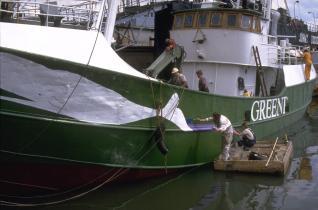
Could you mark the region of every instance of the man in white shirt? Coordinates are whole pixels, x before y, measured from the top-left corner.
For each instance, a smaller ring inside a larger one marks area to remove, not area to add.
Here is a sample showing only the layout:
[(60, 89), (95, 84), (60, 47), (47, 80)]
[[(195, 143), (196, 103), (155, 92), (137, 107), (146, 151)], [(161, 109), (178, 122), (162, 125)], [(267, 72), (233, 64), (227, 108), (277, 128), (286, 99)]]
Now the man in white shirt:
[(228, 160), (229, 158), (229, 152), (231, 144), (233, 137), (233, 128), (231, 123), (229, 119), (225, 116), (215, 112), (216, 113), (213, 113), (212, 117), (208, 117), (203, 119), (200, 119), (198, 120), (202, 122), (207, 121), (213, 121), (216, 126), (215, 131), (222, 133), (224, 138), (225, 143), (223, 151), (223, 158), (224, 160)]

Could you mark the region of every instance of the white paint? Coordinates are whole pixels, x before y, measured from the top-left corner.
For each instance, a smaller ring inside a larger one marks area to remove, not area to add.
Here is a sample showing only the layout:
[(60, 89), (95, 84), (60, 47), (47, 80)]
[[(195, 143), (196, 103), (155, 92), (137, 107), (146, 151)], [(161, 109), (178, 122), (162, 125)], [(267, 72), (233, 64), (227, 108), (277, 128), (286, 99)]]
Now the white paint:
[(117, 9), (119, 5), (119, 0), (107, 0), (108, 4), (107, 17), (105, 27), (104, 35), (106, 39), (106, 40), (109, 45), (110, 46), (113, 39), (113, 35), (115, 24), (117, 12)]
[[(277, 57), (277, 50), (270, 46), (260, 45), (263, 43), (268, 45), (268, 37), (257, 33), (252, 33), (247, 31), (223, 29), (224, 28), (218, 28), (208, 29), (202, 28), (201, 30), (206, 38), (205, 42), (202, 44), (193, 41), (197, 31), (196, 29), (171, 30), (171, 35), (177, 43), (184, 47), (184, 48), (187, 53), (186, 62), (191, 61), (205, 62), (222, 63), (228, 63), (242, 65), (255, 65), (255, 60), (253, 56), (252, 47), (254, 45), (258, 46), (262, 61), (262, 65), (276, 67), (271, 61), (272, 57)], [(198, 52), (204, 53), (205, 57), (204, 59), (198, 58)]]
[[(305, 68), (305, 64), (301, 64), (297, 65), (284, 65), (283, 68), (284, 72), (285, 82), (286, 87), (290, 87), (291, 86), (300, 84), (305, 82), (305, 76), (304, 72)], [(313, 65), (312, 66), (310, 76), (310, 78), (311, 80), (316, 78), (317, 75), (315, 69)]]
[(257, 100), (253, 102), (251, 110), (251, 117), (252, 121), (259, 121), (269, 119), (280, 116), (285, 114), (285, 111), (287, 103), (288, 97), (284, 96), (284, 97), (268, 99), (266, 100)]
[(120, 58), (107, 43), (104, 37), (101, 33), (99, 34), (91, 60), (89, 60), (97, 35), (96, 31), (77, 30), (71, 29), (52, 27), (47, 27), (31, 25), (6, 23), (0, 22), (0, 46), (6, 48), (43, 56), (54, 58), (86, 65), (89, 61), (89, 65), (103, 69), (122, 73), (146, 79), (150, 79), (149, 77), (136, 70)]
[[(3, 67), (1, 70), (0, 84), (2, 89), (15, 94), (28, 100), (10, 97), (0, 97), (1, 99), (48, 111), (54, 113), (58, 113), (85, 122), (100, 124), (121, 125), (157, 116), (157, 110), (137, 104), (129, 100), (118, 93), (112, 90), (78, 75), (73, 73), (61, 70), (51, 70), (45, 67), (27, 60), (12, 55), (8, 55), (12, 57), (7, 60), (2, 60), (1, 66)], [(188, 125), (181, 109), (178, 108), (179, 98), (177, 94), (173, 94), (168, 102), (162, 110), (162, 116), (173, 123), (183, 131), (193, 131)], [(75, 87), (77, 89), (71, 94)]]

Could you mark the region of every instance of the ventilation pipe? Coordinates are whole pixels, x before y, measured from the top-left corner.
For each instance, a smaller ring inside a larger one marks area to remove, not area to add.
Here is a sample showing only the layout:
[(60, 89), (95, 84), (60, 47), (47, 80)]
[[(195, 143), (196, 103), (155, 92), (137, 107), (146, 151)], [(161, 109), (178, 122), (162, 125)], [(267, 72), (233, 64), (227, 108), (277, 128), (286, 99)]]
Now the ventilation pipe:
[(271, 24), (270, 35), (275, 36), (277, 36), (277, 30), (278, 22), (280, 17), (280, 13), (278, 11), (272, 10), (271, 13), (271, 22), (272, 20)]

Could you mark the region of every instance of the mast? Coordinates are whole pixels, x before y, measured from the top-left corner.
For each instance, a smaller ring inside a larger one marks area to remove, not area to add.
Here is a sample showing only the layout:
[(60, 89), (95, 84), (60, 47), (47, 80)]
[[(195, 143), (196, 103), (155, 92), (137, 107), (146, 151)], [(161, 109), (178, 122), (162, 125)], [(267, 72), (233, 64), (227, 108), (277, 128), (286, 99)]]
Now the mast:
[(267, 13), (266, 18), (270, 20), (271, 20), (271, 14), (272, 4), (272, 0), (267, 0), (267, 12), (266, 10)]
[(105, 26), (104, 33), (105, 38), (108, 44), (111, 45), (111, 41), (112, 41), (115, 24), (118, 7), (120, 2), (118, 1), (120, 0), (107, 0), (108, 4), (108, 8), (107, 19)]
[(108, 44), (111, 45), (116, 18), (118, 6), (119, 6), (120, 0), (102, 0), (100, 8), (97, 19), (93, 28), (98, 31), (101, 29), (103, 20), (105, 16), (106, 3), (108, 8), (107, 13), (107, 17), (104, 30), (104, 36)]
[(106, 0), (102, 0), (101, 5), (99, 10), (97, 19), (94, 25), (95, 26), (91, 28), (94, 28), (96, 31), (96, 28), (99, 32), (101, 26), (104, 12), (105, 6), (105, 4)]

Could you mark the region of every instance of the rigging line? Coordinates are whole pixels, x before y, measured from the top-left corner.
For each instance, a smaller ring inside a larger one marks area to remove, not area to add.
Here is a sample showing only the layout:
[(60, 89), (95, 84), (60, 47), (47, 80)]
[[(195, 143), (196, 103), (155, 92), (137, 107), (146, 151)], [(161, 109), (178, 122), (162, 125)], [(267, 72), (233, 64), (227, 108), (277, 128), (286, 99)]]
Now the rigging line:
[[(49, 122), (45, 128), (43, 128), (43, 130), (39, 132), (38, 136), (35, 137), (34, 140), (29, 143), (23, 147), (21, 151), (25, 150), (26, 148), (30, 146), (36, 141), (45, 133), (52, 123), (53, 122), (54, 122), (57, 120), (58, 116), (56, 116), (56, 118)], [(73, 95), (78, 86), (80, 82), (83, 77), (83, 75), (81, 75), (75, 86), (70, 94), (63, 105), (62, 106), (58, 111), (56, 114), (58, 115), (63, 110), (65, 106)], [(102, 24), (100, 24), (99, 29), (97, 32), (96, 37), (94, 41), (93, 47), (92, 49), (87, 63), (86, 66), (90, 66), (89, 65), (90, 62), (96, 46), (97, 42), (102, 26)], [(74, 190), (81, 188), (91, 183), (92, 183), (92, 181), (87, 183), (86, 184), (79, 187), (76, 187)], [(74, 191), (72, 189), (65, 192), (65, 193)], [(105, 6), (103, 6), (103, 14), (105, 11)], [(100, 177), (97, 177), (94, 181), (98, 179)], [(58, 194), (64, 194), (64, 192), (60, 193)], [(4, 202), (6, 201), (0, 201), (0, 203)], [(101, 176), (100, 176), (101, 178), (104, 174)], [(109, 172), (108, 170), (107, 172)]]
[[(62, 200), (50, 202), (31, 204), (26, 204), (11, 202), (4, 201), (0, 201), (0, 205), (9, 206), (19, 206), (23, 207), (40, 206), (50, 205), (62, 203), (71, 200), (81, 197), (87, 194), (100, 188), (106, 184), (116, 179), (120, 176), (127, 172), (131, 168), (121, 168), (115, 172), (112, 176), (108, 178), (102, 183), (91, 189), (87, 191), (71, 197)], [(137, 160), (135, 164), (130, 166), (135, 166), (153, 149), (156, 144), (154, 142), (149, 149)], [(86, 184), (69, 191), (70, 192), (74, 190), (79, 189), (91, 183), (114, 170), (116, 169), (114, 168), (113, 168), (89, 183)], [(141, 147), (137, 153), (136, 151), (136, 156), (139, 152), (144, 147)], [(63, 192), (56, 195), (61, 195), (66, 193), (67, 192)]]
[[(47, 195), (39, 196), (26, 197), (18, 196), (7, 196), (5, 197), (16, 198), (22, 198), (26, 199), (39, 198), (46, 198), (50, 197), (57, 196), (64, 194), (80, 189), (93, 183), (97, 180), (102, 179), (102, 177), (107, 175), (116, 169), (114, 168), (113, 168), (108, 171), (97, 177), (93, 180), (80, 186), (71, 189), (60, 193), (56, 193)], [(128, 168), (120, 168), (119, 170), (115, 172), (112, 176), (107, 179), (104, 183), (105, 184), (113, 180), (114, 180), (120, 176), (124, 173), (130, 169)], [(142, 159), (154, 148), (155, 144), (154, 142), (151, 147), (138, 159), (134, 165), (129, 165), (132, 166), (137, 166), (138, 162)], [(139, 155), (138, 154), (144, 146), (144, 145), (134, 154), (137, 155)], [(0, 203), (2, 202), (6, 202), (4, 201), (0, 201)], [(2, 197), (4, 196), (2, 195), (1, 195)], [(101, 186), (103, 186), (102, 184)]]
[(153, 107), (156, 108), (155, 97), (153, 87), (152, 81), (150, 78), (150, 84), (152, 95), (153, 103)]
[[(159, 95), (160, 99), (160, 103), (162, 103), (162, 87), (163, 83), (160, 79), (159, 82), (160, 88)], [(155, 102), (155, 98), (153, 89), (152, 80), (151, 82), (151, 77), (147, 75), (150, 81), (150, 85), (151, 85), (152, 92), (154, 103), (154, 108), (156, 108)], [(170, 119), (168, 120), (171, 120), (174, 113), (174, 112), (178, 106), (179, 102), (178, 102), (176, 106), (175, 105), (173, 110), (170, 110), (166, 113), (165, 117), (166, 116), (167, 116), (173, 111), (173, 113)], [(179, 101), (180, 101), (184, 92), (184, 87), (182, 90), (182, 93)], [(168, 87), (173, 91), (176, 90), (172, 87)]]
[[(114, 175), (108, 179), (95, 187), (87, 191), (77, 195), (73, 196), (72, 197), (57, 201), (41, 203), (33, 204), (26, 204), (18, 203), (14, 202), (0, 201), (0, 205), (8, 206), (23, 207), (30, 207), (43, 206), (59, 204), (64, 202), (72, 200), (83, 196), (98, 189), (107, 183), (113, 180), (112, 179), (112, 178)], [(116, 172), (115, 173), (116, 175)]]
[[(121, 169), (120, 169), (113, 175), (108, 179), (100, 185), (84, 193), (74, 196), (70, 198), (54, 202), (45, 203), (41, 204), (30, 204), (31, 205), (47, 205), (64, 202), (72, 199), (80, 197), (102, 186), (108, 182), (113, 180), (117, 178), (127, 171), (128, 170), (130, 169), (126, 168), (121, 171)], [(63, 105), (57, 113), (58, 114), (59, 114), (73, 95), (83, 76), (81, 74), (80, 78), (77, 83), (73, 90)], [(109, 171), (104, 174), (98, 177), (94, 180), (83, 185), (79, 187), (74, 188), (68, 191), (63, 192), (58, 194), (59, 195), (79, 189), (89, 184), (94, 182), (94, 181), (110, 172), (111, 171)], [(98, 39), (99, 32), (98, 32), (95, 40), (94, 45), (89, 58), (87, 65), (88, 66), (90, 62), (93, 53)], [(149, 149), (149, 150), (144, 153), (137, 161), (137, 163), (147, 155), (153, 148), (155, 144), (153, 144)], [(32, 143), (27, 146), (29, 146), (35, 142), (48, 128), (53, 121), (51, 121), (47, 126)], [(160, 82), (160, 99), (161, 97), (161, 91), (162, 85)], [(0, 201), (2, 203), (7, 203), (4, 201)], [(161, 118), (162, 116), (162, 111), (161, 113)], [(56, 116), (56, 118), (54, 121), (58, 118)], [(174, 111), (176, 108), (175, 106)], [(24, 205), (28, 205), (29, 204), (26, 204)], [(20, 205), (21, 204), (17, 204), (18, 205)], [(137, 153), (138, 154), (139, 150)]]
[[(0, 205), (7, 206), (12, 206), (27, 207), (44, 206), (62, 203), (68, 201), (81, 197), (100, 188), (106, 184), (116, 179), (120, 176), (127, 172), (131, 168), (120, 168), (119, 170), (115, 172), (112, 176), (108, 178), (103, 182), (95, 187), (87, 191), (71, 197), (57, 201), (56, 201), (41, 203), (26, 204), (13, 202), (9, 202), (1, 200), (0, 203)], [(155, 144), (154, 142), (151, 147), (137, 160), (135, 166), (154, 148)], [(114, 170), (115, 170), (115, 168), (111, 169)]]
[[(28, 204), (16, 203), (4, 201), (0, 201), (0, 205), (8, 205), (21, 206), (19, 205), (26, 206), (24, 205), (31, 206), (40, 206), (47, 205), (56, 204), (68, 201), (85, 195), (88, 193), (98, 189), (108, 183), (116, 179), (120, 176), (127, 172), (131, 168), (119, 168), (112, 176), (108, 178), (101, 184), (95, 187), (90, 190), (72, 197), (65, 199), (53, 202), (40, 203), (32, 204)], [(52, 194), (45, 196), (40, 196), (26, 197), (30, 199), (33, 198), (38, 198), (51, 197), (60, 195), (77, 190), (89, 185), (89, 184), (93, 183), (97, 180), (102, 178), (102, 177), (107, 175), (107, 174), (112, 172), (116, 168), (113, 168), (105, 173), (104, 173), (93, 180), (85, 184), (67, 191), (66, 191), (59, 193)], [(138, 163), (154, 148), (156, 144), (154, 142), (149, 149), (143, 154), (141, 156), (136, 162), (135, 164), (129, 166), (137, 166)], [(139, 155), (138, 154), (142, 149), (145, 145), (143, 145), (136, 153), (135, 155)], [(27, 198), (25, 197), (17, 197), (17, 196), (14, 198)], [(152, 137), (153, 133), (151, 136)]]
[[(13, 206), (40, 206), (47, 205), (56, 204), (71, 200), (76, 198), (81, 197), (97, 189), (98, 189), (107, 183), (113, 180), (114, 180), (129, 170), (129, 168), (125, 168), (125, 169), (120, 168), (119, 170), (115, 172), (112, 176), (99, 185), (83, 193), (73, 196), (69, 198), (57, 201), (51, 202), (32, 204), (26, 204), (16, 203), (12, 202), (0, 201), (0, 204), (4, 205)], [(88, 184), (92, 183), (103, 176), (106, 175), (115, 169), (113, 168), (112, 170), (108, 171), (102, 175), (98, 177), (92, 181), (87, 183), (86, 184), (58, 194), (56, 195), (61, 195), (81, 188), (88, 185)], [(59, 114), (73, 95), (79, 84), (83, 76), (81, 75), (76, 85), (67, 99), (63, 105), (58, 111), (57, 114)], [(32, 144), (48, 129), (50, 125), (53, 121), (49, 122), (51, 123), (48, 123), (47, 127), (42, 130), (39, 134), (28, 146)], [(98, 39), (99, 33), (98, 31), (94, 44), (94, 45), (89, 58), (87, 65), (88, 66), (90, 62), (92, 56)], [(137, 161), (135, 165), (142, 159), (152, 150), (155, 145), (155, 143), (153, 143), (153, 144)], [(54, 121), (58, 118), (56, 116), (56, 118)], [(22, 148), (25, 149), (26, 147)]]
[[(46, 132), (53, 122), (56, 122), (60, 113), (64, 108), (70, 99), (73, 95), (83, 77), (82, 73), (80, 76), (80, 77), (76, 83), (75, 86), (66, 100), (59, 110), (55, 113), (56, 115), (55, 119), (51, 119), (53, 120), (49, 122), (46, 127), (43, 128), (33, 140), (20, 149), (20, 152), (24, 151), (24, 150), (30, 146), (36, 141)], [(97, 32), (91, 52), (87, 63), (86, 66), (87, 67), (89, 66), (90, 62), (96, 46), (97, 42), (102, 26), (102, 24), (100, 24), (99, 29)], [(105, 10), (105, 7), (103, 7), (103, 14)], [(83, 73), (84, 74), (85, 70)]]
[(75, 191), (94, 183), (96, 181), (103, 178), (105, 176), (112, 172), (116, 168), (113, 168), (108, 171), (104, 173), (103, 174), (98, 176), (92, 180), (86, 183), (68, 190), (62, 192), (49, 194), (45, 195), (27, 196), (9, 196), (1, 194), (0, 193), (0, 197), (13, 198), (27, 199), (42, 198), (48, 198), (58, 196)]
[[(160, 89), (159, 93), (160, 97), (159, 107), (158, 108), (161, 114), (160, 118), (161, 117), (165, 117), (172, 113), (172, 114), (169, 120), (171, 121), (172, 117), (173, 117), (174, 113), (178, 106), (180, 102), (178, 100), (178, 102), (174, 107), (172, 110), (168, 110), (168, 112), (164, 115), (166, 116), (163, 116), (161, 102), (162, 104), (162, 83), (160, 80)], [(154, 108), (156, 108), (155, 102), (155, 98), (153, 88), (152, 81), (150, 81), (151, 88), (153, 97), (154, 104)], [(182, 93), (180, 99), (180, 101), (184, 92), (184, 90), (183, 88)], [(157, 114), (157, 120), (159, 120), (158, 116)]]

